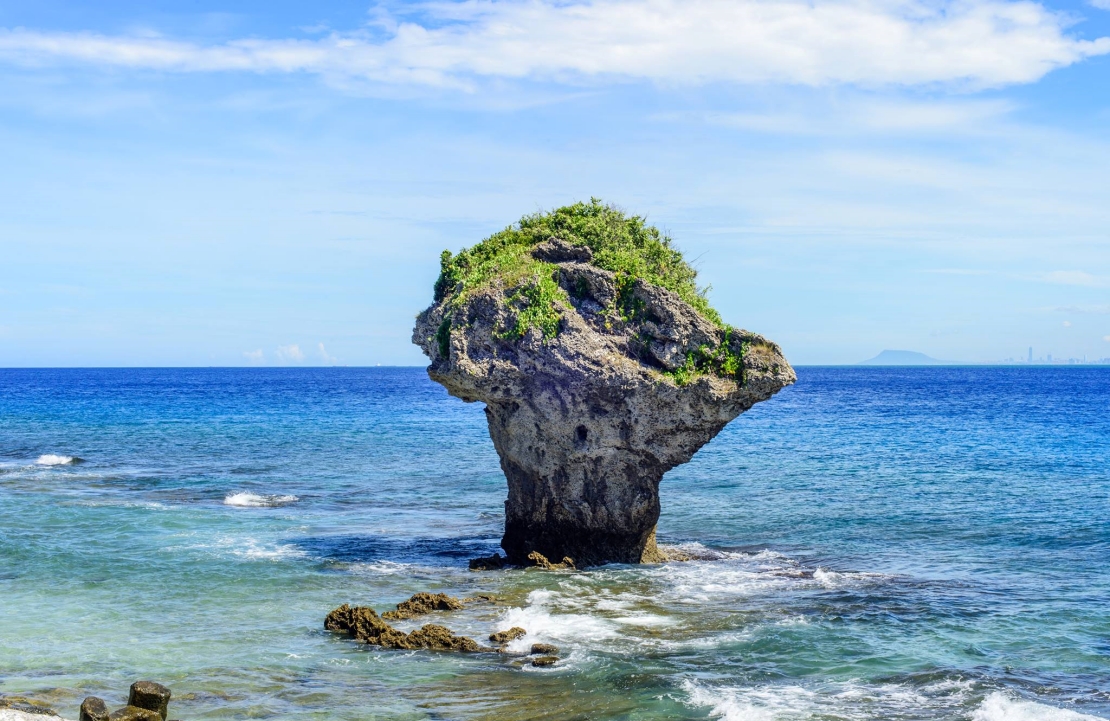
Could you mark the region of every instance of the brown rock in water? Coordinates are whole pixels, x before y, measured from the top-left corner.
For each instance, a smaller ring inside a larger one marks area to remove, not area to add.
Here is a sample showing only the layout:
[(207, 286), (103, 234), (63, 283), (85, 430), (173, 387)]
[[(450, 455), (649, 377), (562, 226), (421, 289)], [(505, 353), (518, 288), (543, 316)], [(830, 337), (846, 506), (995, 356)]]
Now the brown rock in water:
[(454, 650), (468, 652), (474, 652), (482, 649), (473, 639), (456, 635), (445, 627), (434, 624), (427, 624), (409, 634), (406, 640), (406, 648), (421, 648), (437, 650)]
[(535, 667), (542, 667), (555, 665), (559, 659), (555, 656), (541, 656), (532, 660), (531, 665)]
[[(655, 529), (660, 514), (659, 485), (665, 472), (687, 461), (737, 416), (796, 380), (778, 345), (755, 333), (721, 326), (670, 289), (600, 267), (618, 251), (592, 235), (573, 236), (575, 221), (596, 229), (607, 223), (635, 225), (635, 221), (602, 206), (582, 204), (565, 210), (565, 238), (538, 238), (543, 220), (532, 219), (530, 229), (510, 230), (454, 258), (446, 253), (433, 304), (418, 316), (412, 338), (430, 359), (428, 376), (464, 402), (484, 402), (490, 435), (508, 483), (503, 547), (511, 563), (523, 565), (533, 551), (549, 558), (573, 557), (580, 567), (608, 562), (636, 563), (665, 561), (655, 542)], [(642, 253), (645, 264), (667, 257), (659, 266), (684, 264), (680, 255), (656, 239), (654, 247), (620, 246), (629, 254)], [(516, 257), (488, 278), (479, 277), (489, 265), (509, 252), (531, 252), (531, 259)], [(530, 251), (514, 250), (534, 242)]]
[(158, 712), (148, 709), (129, 705), (112, 713), (108, 716), (109, 721), (164, 721)]
[(558, 653), (558, 648), (551, 644), (536, 643), (532, 645), (530, 651), (530, 655), (553, 655)]
[(422, 592), (413, 595), (409, 600), (397, 604), (396, 610), (386, 612), (381, 615), (382, 619), (399, 620), (411, 618), (438, 610), (458, 610), (464, 607), (464, 603), (457, 598), (449, 596), (443, 593), (433, 594)]
[(505, 565), (505, 559), (499, 554), (495, 553), (488, 557), (481, 557), (469, 560), (469, 570), (474, 571), (478, 571), (501, 570)]
[(433, 624), (428, 624), (419, 629), (407, 634), (394, 628), (381, 619), (374, 610), (367, 607), (353, 607), (345, 604), (329, 613), (325, 620), (325, 628), (332, 631), (345, 632), (357, 640), (385, 648), (478, 651), (482, 648), (474, 641), (466, 637), (458, 636), (445, 627)]
[(150, 681), (136, 681), (130, 688), (128, 705), (155, 711), (160, 715), (162, 721), (166, 720), (168, 713), (168, 706), (171, 696), (170, 689), (160, 684)]
[(509, 629), (493, 633), (489, 636), (489, 640), (494, 643), (501, 645), (507, 644), (511, 641), (526, 635), (526, 630), (520, 627), (513, 627)]
[(538, 552), (534, 551), (528, 554), (527, 559), (532, 566), (547, 570), (577, 570), (573, 559), (565, 556), (560, 563), (551, 563), (545, 556)]
[(0, 709), (8, 709), (32, 714), (49, 715), (57, 715), (53, 708), (41, 701), (20, 696), (2, 696), (0, 699)]
[(104, 701), (97, 697), (90, 697), (84, 699), (81, 705), (79, 715), (79, 721), (109, 721), (109, 711)]
[(355, 639), (369, 644), (380, 645), (387, 648), (405, 648), (406, 634), (394, 628), (381, 619), (374, 610), (368, 607), (353, 607), (345, 604), (329, 613), (325, 620), (326, 630), (345, 632)]

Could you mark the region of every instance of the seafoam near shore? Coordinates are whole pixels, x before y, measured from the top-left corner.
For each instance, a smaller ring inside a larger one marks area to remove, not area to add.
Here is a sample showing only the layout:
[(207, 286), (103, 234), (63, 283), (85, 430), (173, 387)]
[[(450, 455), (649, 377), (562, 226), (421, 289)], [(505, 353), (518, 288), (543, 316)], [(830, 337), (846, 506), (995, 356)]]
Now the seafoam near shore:
[[(0, 693), (39, 698), (71, 719), (86, 694), (122, 704), (118, 692), (137, 678), (155, 678), (174, 689), (174, 716), (191, 720), (261, 717), (363, 721), (371, 708), (378, 719), (522, 719), (539, 717), (743, 719), (792, 721), (823, 716), (859, 720), (1075, 721), (1110, 717), (1106, 554), (1110, 372), (1098, 368), (801, 369), (798, 384), (732, 423), (690, 463), (663, 479), (660, 539), (694, 557), (693, 562), (569, 571), (468, 572), (466, 560), (497, 551), (505, 487), (480, 406), (451, 400), (418, 369), (79, 371), (0, 371)], [(512, 648), (543, 642), (559, 646), (560, 663), (546, 669), (497, 654), (398, 652), (362, 646), (321, 628), (325, 613), (346, 601), (385, 610), (417, 591), (496, 595), (499, 601), (396, 624), (406, 632), (430, 620), (476, 639), (516, 624), (529, 630)], [(83, 462), (38, 463), (46, 455)]]

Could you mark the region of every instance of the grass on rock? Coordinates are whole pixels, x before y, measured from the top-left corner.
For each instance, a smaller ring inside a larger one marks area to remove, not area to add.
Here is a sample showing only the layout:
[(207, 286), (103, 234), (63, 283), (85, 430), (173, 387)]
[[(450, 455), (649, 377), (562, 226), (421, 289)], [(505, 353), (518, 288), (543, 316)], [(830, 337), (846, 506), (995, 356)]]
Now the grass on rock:
[[(628, 214), (593, 197), (588, 203), (580, 202), (545, 213), (526, 215), (517, 223), (454, 255), (446, 249), (441, 255), (441, 272), (433, 288), (436, 302), (447, 300), (452, 307), (460, 307), (473, 293), (497, 284), (508, 293), (507, 303), (516, 310), (516, 324), (499, 332), (502, 339), (517, 340), (536, 327), (546, 340), (557, 336), (563, 309), (569, 306), (569, 299), (557, 281), (558, 266), (532, 258), (531, 249), (553, 237), (591, 249), (591, 264), (615, 274), (617, 301), (613, 310), (624, 321), (634, 320), (640, 312), (632, 292), (638, 279), (671, 290), (713, 324), (732, 332), (706, 298), (709, 289), (696, 285), (697, 272), (674, 246), (671, 237), (645, 222), (644, 217)], [(728, 350), (727, 340), (719, 349), (703, 348), (689, 356), (683, 369), (667, 373), (681, 386), (700, 373), (708, 372), (740, 378), (740, 360)], [(444, 356), (449, 348), (450, 321), (446, 321), (436, 336)]]

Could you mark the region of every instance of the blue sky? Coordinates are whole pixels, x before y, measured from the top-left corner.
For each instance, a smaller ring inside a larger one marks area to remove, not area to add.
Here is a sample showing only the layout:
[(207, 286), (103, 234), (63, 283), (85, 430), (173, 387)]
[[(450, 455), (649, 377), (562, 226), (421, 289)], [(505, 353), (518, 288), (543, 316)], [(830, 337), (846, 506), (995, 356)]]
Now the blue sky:
[(913, 349), (946, 359), (986, 361), (1026, 355), (1109, 357), (1110, 346), (1110, 0), (1062, 3), (991, 0), (554, 0), (418, 3), (146, 1), (105, 3), (10, 0), (0, 5), (0, 366), (160, 365), (421, 364), (425, 359), (409, 341), (413, 316), (429, 302), (440, 250), (467, 246), (527, 213), (597, 196), (644, 216), (668, 231), (697, 266), (725, 320), (778, 340), (794, 363), (852, 363), (888, 348)]

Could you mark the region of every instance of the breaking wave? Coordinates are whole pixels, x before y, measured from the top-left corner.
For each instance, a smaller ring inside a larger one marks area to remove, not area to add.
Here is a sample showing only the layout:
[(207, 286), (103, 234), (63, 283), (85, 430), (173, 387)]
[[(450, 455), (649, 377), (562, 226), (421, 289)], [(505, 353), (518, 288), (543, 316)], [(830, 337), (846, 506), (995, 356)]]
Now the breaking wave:
[(73, 465), (82, 461), (79, 457), (54, 454), (44, 454), (39, 456), (34, 465), (47, 466)]
[(287, 505), (295, 502), (299, 500), (297, 496), (293, 495), (262, 495), (245, 492), (241, 492), (227, 495), (223, 502), (226, 505), (237, 507), (277, 507)]

